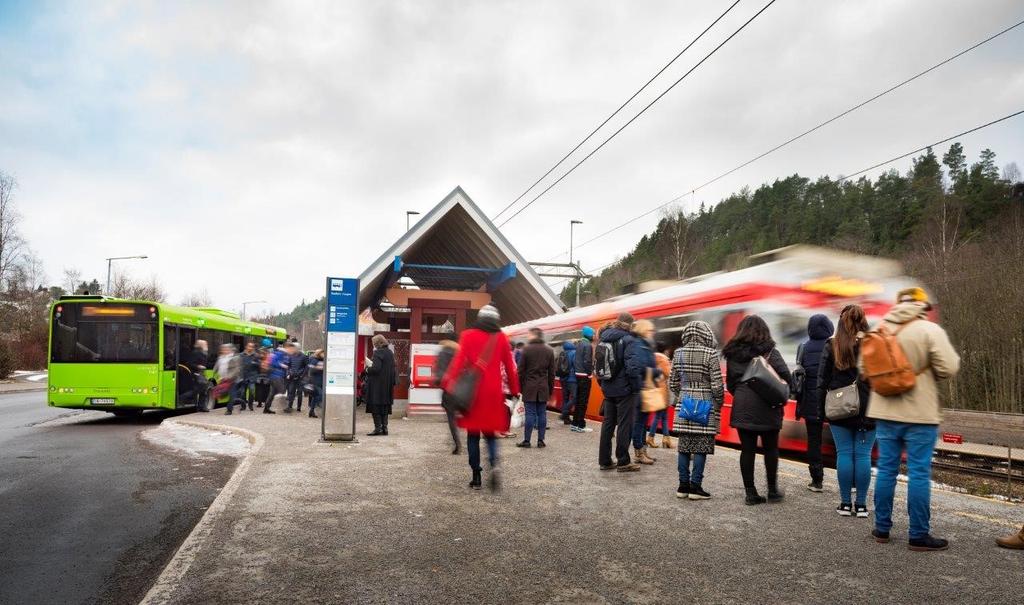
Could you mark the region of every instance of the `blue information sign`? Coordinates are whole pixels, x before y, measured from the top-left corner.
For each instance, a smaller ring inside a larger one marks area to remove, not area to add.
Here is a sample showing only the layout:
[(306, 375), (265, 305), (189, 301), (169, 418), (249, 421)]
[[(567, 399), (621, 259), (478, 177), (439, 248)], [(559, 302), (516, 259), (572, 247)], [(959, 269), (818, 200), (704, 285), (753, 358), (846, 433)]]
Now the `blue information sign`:
[(356, 332), (358, 321), (358, 279), (327, 277), (327, 311), (326, 324), (328, 332)]

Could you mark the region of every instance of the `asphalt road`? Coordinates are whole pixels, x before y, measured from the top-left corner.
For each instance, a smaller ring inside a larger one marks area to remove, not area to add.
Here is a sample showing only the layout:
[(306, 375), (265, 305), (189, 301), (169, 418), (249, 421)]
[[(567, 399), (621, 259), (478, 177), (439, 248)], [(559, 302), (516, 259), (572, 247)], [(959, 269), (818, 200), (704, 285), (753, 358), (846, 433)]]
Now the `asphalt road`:
[(44, 392), (0, 395), (0, 593), (0, 603), (137, 603), (223, 486), (237, 462), (232, 458), (197, 459), (154, 446), (139, 438), (139, 432), (158, 425), (167, 415), (148, 413), (137, 419), (124, 419), (94, 412), (76, 415), (46, 407)]

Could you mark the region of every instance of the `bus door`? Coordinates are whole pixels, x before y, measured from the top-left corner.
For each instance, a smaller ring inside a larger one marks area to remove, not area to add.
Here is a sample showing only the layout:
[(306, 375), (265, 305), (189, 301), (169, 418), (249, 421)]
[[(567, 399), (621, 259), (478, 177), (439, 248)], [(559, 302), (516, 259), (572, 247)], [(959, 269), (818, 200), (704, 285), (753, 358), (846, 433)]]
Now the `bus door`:
[(164, 349), (165, 355), (163, 389), (169, 393), (175, 393), (174, 400), (175, 407), (186, 407), (194, 404), (194, 399), (188, 396), (193, 391), (193, 378), (191, 373), (185, 365), (193, 348), (197, 337), (195, 329), (176, 326), (165, 326), (164, 337)]

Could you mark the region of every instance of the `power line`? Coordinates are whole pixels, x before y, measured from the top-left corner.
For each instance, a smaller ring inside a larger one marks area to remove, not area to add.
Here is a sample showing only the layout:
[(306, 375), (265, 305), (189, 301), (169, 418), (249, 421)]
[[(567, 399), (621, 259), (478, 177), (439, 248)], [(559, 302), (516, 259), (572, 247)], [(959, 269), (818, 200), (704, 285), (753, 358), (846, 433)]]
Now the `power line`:
[(618, 114), (677, 60), (735, 7), (742, 0), (736, 0), (730, 6), (656, 73), (582, 140), (516, 198), (493, 217), (492, 220), (496, 220), (555, 170), (559, 166), (589, 140), (614, 117)]
[(514, 213), (498, 225), (503, 226), (520, 214), (573, 172), (643, 114), (707, 60), (778, 0), (769, 0), (769, 2), (718, 45), (652, 101), (642, 109), (638, 113), (579, 161), (575, 165)]
[[(837, 184), (890, 163), (903, 159), (931, 148), (954, 140), (964, 136), (1024, 114), (1024, 108), (1020, 110), (963, 131), (953, 135), (880, 162), (837, 179)], [(614, 261), (598, 268), (590, 270), (589, 272), (596, 274), (600, 271), (614, 264), (619, 261)], [(636, 220), (637, 217), (631, 220)]]
[(739, 165), (674, 198), (575, 246), (577, 250), (618, 230), (652, 214), (688, 196), (693, 195), (698, 191), (773, 153), (884, 96), (906, 85), (997, 38), (1024, 24), (1024, 19), (996, 33), (910, 77), (839, 113), (832, 117)]

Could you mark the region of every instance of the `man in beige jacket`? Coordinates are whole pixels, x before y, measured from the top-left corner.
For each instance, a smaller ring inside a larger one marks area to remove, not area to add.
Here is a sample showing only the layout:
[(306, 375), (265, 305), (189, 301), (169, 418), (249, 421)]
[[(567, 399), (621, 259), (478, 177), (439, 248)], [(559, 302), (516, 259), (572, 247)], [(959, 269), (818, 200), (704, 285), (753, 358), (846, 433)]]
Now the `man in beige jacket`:
[[(888, 543), (892, 521), (893, 501), (902, 452), (906, 451), (908, 474), (909, 549), (920, 551), (946, 550), (949, 541), (930, 536), (931, 463), (941, 417), (937, 382), (954, 376), (959, 369), (960, 359), (943, 328), (927, 319), (927, 312), (932, 308), (922, 288), (910, 288), (900, 292), (896, 304), (883, 319), (883, 324), (892, 332), (897, 332), (897, 340), (917, 374), (914, 388), (899, 395), (886, 397), (872, 391), (866, 416), (876, 419), (879, 456), (874, 499), (875, 511), (875, 527), (872, 534), (879, 543)], [(863, 359), (858, 363), (863, 374)]]

